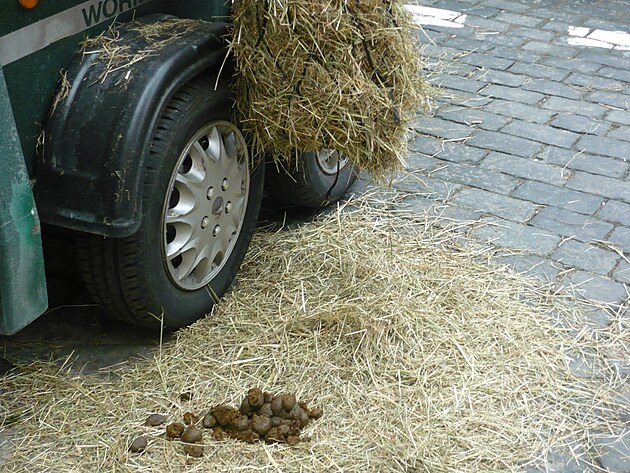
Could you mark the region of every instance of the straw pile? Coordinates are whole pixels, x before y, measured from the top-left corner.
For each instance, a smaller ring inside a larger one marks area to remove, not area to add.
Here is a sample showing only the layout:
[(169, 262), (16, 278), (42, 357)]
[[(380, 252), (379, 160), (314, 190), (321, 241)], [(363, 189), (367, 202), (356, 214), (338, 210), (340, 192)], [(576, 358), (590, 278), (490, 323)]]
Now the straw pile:
[(370, 172), (376, 178), (384, 177), (390, 170), (399, 168), (405, 153), (408, 118), (429, 95), (429, 89), (419, 75), (421, 70), (417, 48), (412, 39), (410, 18), (399, 0), (333, 0), (325, 2), (314, 0), (236, 0), (233, 7), (234, 33), (232, 44), (237, 66), (237, 104), (244, 128), (252, 134), (255, 148), (276, 158), (282, 157), (291, 163), (296, 151), (316, 151), (323, 148), (334, 149), (350, 157), (357, 166)]
[[(429, 223), (364, 208), (352, 213), (339, 212), (292, 230), (266, 229), (257, 234), (236, 288), (211, 316), (182, 331), (151, 358), (112, 372), (108, 380), (79, 375), (65, 365), (35, 363), (0, 381), (2, 412), (6, 426), (16, 437), (2, 471), (162, 472), (175, 471), (256, 471), (433, 472), (514, 471), (527, 462), (542, 461), (549, 450), (588, 442), (587, 433), (596, 428), (614, 432), (622, 427), (612, 412), (628, 415), (628, 407), (617, 406), (615, 392), (622, 383), (615, 367), (628, 362), (629, 331), (620, 321), (606, 330), (586, 329), (575, 305), (568, 305), (508, 271), (488, 264), (483, 253), (452, 245), (453, 234)], [(207, 439), (201, 460), (184, 456), (181, 443), (164, 439), (164, 428), (143, 425), (149, 413), (160, 413), (170, 421), (181, 419), (185, 412), (204, 412), (217, 402), (238, 405), (242, 393), (253, 385), (274, 392), (294, 392), (300, 399), (323, 408), (325, 416), (305, 428), (312, 441), (292, 446)], [(578, 355), (589, 364), (600, 379), (573, 377), (566, 366)], [(139, 434), (149, 439), (144, 453), (129, 453), (129, 445)]]

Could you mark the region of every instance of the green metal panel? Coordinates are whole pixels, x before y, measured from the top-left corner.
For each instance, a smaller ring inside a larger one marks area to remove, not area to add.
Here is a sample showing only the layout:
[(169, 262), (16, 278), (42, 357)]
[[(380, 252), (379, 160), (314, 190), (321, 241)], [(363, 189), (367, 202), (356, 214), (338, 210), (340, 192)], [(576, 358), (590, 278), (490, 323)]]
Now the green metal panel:
[(44, 312), (47, 306), (47, 299), (40, 225), (11, 107), (2, 69), (0, 67), (0, 116), (4, 117), (0, 125), (0, 334), (13, 334), (28, 324)]

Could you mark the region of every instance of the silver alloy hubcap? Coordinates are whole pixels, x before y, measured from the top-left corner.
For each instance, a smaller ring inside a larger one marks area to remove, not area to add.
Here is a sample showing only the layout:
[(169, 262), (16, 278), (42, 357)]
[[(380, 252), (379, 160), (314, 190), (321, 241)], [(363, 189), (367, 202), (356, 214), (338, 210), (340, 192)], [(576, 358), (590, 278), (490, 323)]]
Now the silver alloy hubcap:
[(201, 128), (186, 146), (180, 156), (170, 181), (163, 209), (163, 250), (168, 273), (174, 283), (184, 290), (195, 290), (202, 287), (215, 277), (224, 266), (233, 250), (241, 230), (246, 213), (250, 182), (247, 146), (241, 133), (232, 123), (224, 121), (214, 121)]
[(321, 149), (317, 154), (317, 163), (322, 172), (328, 175), (334, 175), (344, 167), (349, 161), (347, 157), (332, 149)]

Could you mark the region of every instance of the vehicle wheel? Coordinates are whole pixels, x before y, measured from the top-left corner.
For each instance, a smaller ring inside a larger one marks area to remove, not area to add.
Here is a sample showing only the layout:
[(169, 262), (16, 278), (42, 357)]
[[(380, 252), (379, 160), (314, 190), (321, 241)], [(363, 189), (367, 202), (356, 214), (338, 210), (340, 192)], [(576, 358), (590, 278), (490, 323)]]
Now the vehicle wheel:
[(348, 158), (334, 150), (323, 149), (318, 152), (310, 152), (302, 153), (290, 169), (283, 169), (273, 162), (267, 163), (266, 178), (267, 201), (271, 206), (282, 207), (300, 207), (319, 208), (335, 202), (341, 199), (356, 180), (357, 174), (356, 169)]
[(78, 245), (80, 265), (89, 292), (102, 306), (108, 317), (144, 326), (160, 327), (162, 320), (165, 327), (173, 328), (188, 324), (206, 314), (230, 286), (243, 259), (255, 228), (262, 194), (265, 166), (253, 164), (250, 160), (246, 142), (241, 132), (230, 120), (231, 93), (225, 83), (215, 90), (216, 77), (197, 78), (177, 92), (165, 109), (156, 130), (147, 166), (143, 194), (142, 222), (137, 234), (123, 239), (112, 239), (85, 234)]

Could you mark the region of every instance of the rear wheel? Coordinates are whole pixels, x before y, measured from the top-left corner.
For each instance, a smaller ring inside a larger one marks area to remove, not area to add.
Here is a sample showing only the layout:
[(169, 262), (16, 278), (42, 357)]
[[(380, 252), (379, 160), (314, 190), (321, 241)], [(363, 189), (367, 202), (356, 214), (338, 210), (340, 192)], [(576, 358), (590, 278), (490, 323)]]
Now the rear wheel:
[(291, 168), (285, 169), (273, 162), (267, 163), (266, 178), (267, 200), (270, 205), (277, 207), (297, 207), (320, 208), (340, 200), (356, 180), (357, 175), (356, 170), (351, 161), (341, 153), (330, 149), (323, 149), (318, 152), (307, 152), (300, 154)]
[(245, 139), (230, 117), (231, 94), (226, 84), (214, 89), (216, 78), (207, 77), (196, 79), (182, 88), (166, 107), (156, 130), (147, 167), (143, 195), (142, 224), (137, 234), (123, 239), (110, 239), (86, 234), (79, 241), (79, 261), (86, 285), (93, 298), (102, 305), (107, 316), (140, 325), (159, 327), (163, 320), (164, 326), (173, 328), (188, 324), (207, 313), (230, 286), (242, 261), (254, 231), (261, 200), (264, 166), (251, 163)]

